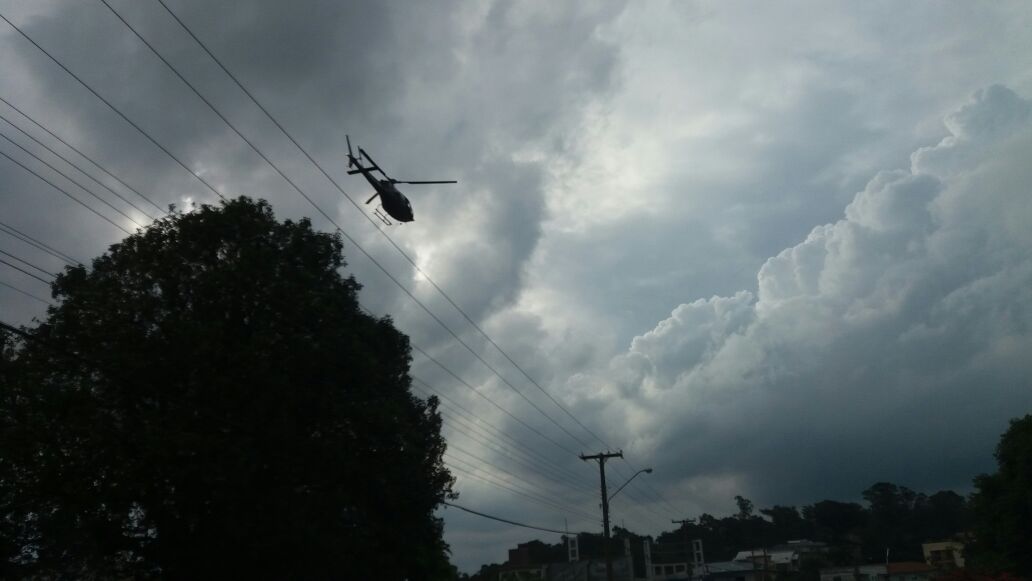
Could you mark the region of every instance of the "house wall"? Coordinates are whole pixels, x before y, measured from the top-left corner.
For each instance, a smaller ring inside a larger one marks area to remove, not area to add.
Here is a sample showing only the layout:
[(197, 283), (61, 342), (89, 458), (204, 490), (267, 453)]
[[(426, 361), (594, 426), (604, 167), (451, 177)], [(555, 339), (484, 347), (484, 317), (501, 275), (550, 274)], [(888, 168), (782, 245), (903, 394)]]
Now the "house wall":
[(925, 562), (934, 567), (941, 568), (962, 568), (966, 565), (963, 553), (964, 549), (964, 544), (956, 541), (943, 541), (941, 542), (923, 543), (922, 548)]

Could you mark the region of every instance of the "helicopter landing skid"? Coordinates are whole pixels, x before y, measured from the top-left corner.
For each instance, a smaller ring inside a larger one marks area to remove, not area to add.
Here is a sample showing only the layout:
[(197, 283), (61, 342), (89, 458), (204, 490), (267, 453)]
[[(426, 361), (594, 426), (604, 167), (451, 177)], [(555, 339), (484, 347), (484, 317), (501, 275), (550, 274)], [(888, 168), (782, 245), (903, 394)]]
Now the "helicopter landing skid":
[(374, 211), (374, 215), (379, 219), (386, 225), (388, 226), (392, 225), (392, 223), (382, 209), (382, 206), (378, 206)]

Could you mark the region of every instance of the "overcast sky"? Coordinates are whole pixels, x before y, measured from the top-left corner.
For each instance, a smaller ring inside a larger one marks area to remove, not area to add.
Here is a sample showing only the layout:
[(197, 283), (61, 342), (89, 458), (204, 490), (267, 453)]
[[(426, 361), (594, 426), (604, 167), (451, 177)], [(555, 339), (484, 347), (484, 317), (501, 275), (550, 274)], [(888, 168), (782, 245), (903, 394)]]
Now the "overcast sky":
[[(391, 315), (415, 343), (492, 401), (482, 398), (416, 353), (413, 374), (513, 440), (468, 428), (445, 401), (449, 462), (478, 476), (456, 471), (460, 505), (551, 528), (599, 531), (597, 469), (574, 454), (621, 448), (629, 462), (613, 461), (609, 474), (614, 489), (638, 468), (654, 467), (613, 500), (613, 521), (655, 535), (673, 519), (731, 512), (737, 493), (762, 506), (856, 499), (867, 485), (886, 480), (928, 492), (949, 488), (967, 492), (973, 475), (993, 469), (992, 450), (1008, 419), (1032, 411), (1032, 15), (1027, 2), (529, 2), (231, 1), (167, 0), (168, 4), (359, 204), (372, 192), (359, 177), (345, 175), (346, 132), (398, 179), (458, 179), (458, 185), (406, 187), (417, 220), (387, 233), (523, 370), (516, 369), (296, 149), (154, 0), (111, 0), (111, 5), (372, 256), (452, 330), (445, 330), (349, 242), (344, 248), (368, 310)], [(281, 218), (311, 217), (318, 229), (334, 229), (97, 0), (56, 2), (2, 0), (0, 12), (222, 193), (267, 198)], [(0, 23), (0, 95), (160, 205), (214, 202), (216, 196), (5, 23)], [(0, 156), (0, 221), (85, 261), (125, 234)], [(505, 548), (539, 535), (450, 509), (442, 511), (455, 564), (468, 571), (506, 558)], [(135, 226), (0, 138), (0, 148), (129, 230)], [(0, 318), (26, 324), (43, 313), (43, 304), (0, 285)], [(54, 271), (62, 264), (0, 232), (0, 248)], [(46, 285), (0, 264), (0, 281), (45, 299)], [(0, 113), (62, 154), (69, 151), (1, 102)], [(64, 164), (0, 120), (0, 132), (62, 169)], [(70, 170), (63, 170), (142, 224), (148, 218)], [(152, 214), (155, 209), (71, 154), (81, 166)], [(532, 500), (477, 477), (531, 493)]]

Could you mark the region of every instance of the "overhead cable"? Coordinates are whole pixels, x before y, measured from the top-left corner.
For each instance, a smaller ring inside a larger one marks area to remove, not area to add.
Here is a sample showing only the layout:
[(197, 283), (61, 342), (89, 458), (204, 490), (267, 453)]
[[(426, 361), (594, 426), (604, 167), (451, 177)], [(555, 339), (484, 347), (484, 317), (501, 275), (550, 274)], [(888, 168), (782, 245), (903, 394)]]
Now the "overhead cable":
[(53, 302), (40, 297), (37, 295), (24, 290), (6, 282), (0, 280), (0, 286), (2, 286), (21, 294), (40, 302), (49, 305), (53, 305)]
[(0, 12), (0, 19), (2, 19), (24, 38), (32, 44), (51, 60), (77, 81), (112, 110), (160, 149), (190, 173), (218, 197), (225, 200), (225, 196), (206, 180), (184, 163), (123, 113), (67, 67), (58, 60), (5, 16)]
[(569, 531), (564, 531), (531, 525), (526, 524), (491, 515), (470, 509), (448, 501), (442, 501), (442, 504), (485, 518), (524, 528), (566, 535), (570, 534)]
[[(410, 255), (406, 252), (381, 228), (372, 219), (352, 197), (348, 195), (338, 183), (286, 129), (222, 62), (207, 46), (178, 16), (163, 0), (157, 0), (190, 37), (194, 39), (197, 43), (242, 91), (326, 178), (389, 242), (434, 288), (440, 294), (493, 346), (537, 388), (587, 432), (600, 441), (602, 440), (541, 386), (500, 347), (416, 262)], [(520, 391), (513, 386), (496, 370), (466, 344), (442, 322), (440, 323), (475, 356), (506, 384), (522, 395)], [(560, 425), (559, 427), (584, 447), (588, 445)], [(541, 413), (552, 419), (528, 399), (526, 400)], [(107, 1), (101, 0), (106, 6)]]
[(113, 195), (142, 214), (153, 220), (154, 216), (145, 211), (134, 203), (123, 196), (106, 184), (98, 180), (79, 166), (44, 143), (15, 124), (1, 113), (0, 118), (12, 127), (46, 150), (66, 163), (91, 180), (98, 185), (106, 189)]
[(62, 188), (4, 152), (0, 150), (0, 155), (6, 158), (32, 174), (49, 185), (56, 190), (85, 208), (99, 217), (127, 234), (132, 234), (129, 230), (114, 221), (74, 196), (66, 190)]
[(31, 236), (26, 234), (4, 222), (0, 221), (0, 232), (16, 238), (24, 243), (48, 254), (73, 266), (82, 264), (81, 262), (68, 255), (61, 252)]
[(0, 96), (0, 101), (18, 113), (37, 127), (92, 164), (124, 187), (152, 205), (160, 212), (166, 212), (167, 210), (162, 208), (149, 197), (141, 193), (116, 175), (108, 170), (99, 163), (29, 115), (6, 99)]
[(37, 155), (16, 142), (2, 132), (0, 132), (0, 137), (17, 147), (27, 154), (76, 186), (114, 211), (135, 224), (139, 227), (143, 227), (143, 225), (127, 214), (99, 196), (95, 193), (67, 175)]

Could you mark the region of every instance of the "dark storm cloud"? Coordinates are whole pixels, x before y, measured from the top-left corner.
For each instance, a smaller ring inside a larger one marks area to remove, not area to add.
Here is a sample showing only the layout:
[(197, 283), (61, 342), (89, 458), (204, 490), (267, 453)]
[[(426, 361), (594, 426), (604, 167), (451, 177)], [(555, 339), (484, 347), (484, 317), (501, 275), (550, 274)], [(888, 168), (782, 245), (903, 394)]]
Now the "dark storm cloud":
[[(873, 481), (890, 480), (923, 490), (966, 486), (972, 476), (991, 467), (988, 451), (1010, 417), (1032, 408), (1028, 380), (1032, 372), (1025, 354), (1032, 345), (1032, 264), (1028, 260), (1031, 238), (1016, 222), (1027, 223), (1029, 170), (1025, 161), (1032, 150), (1029, 103), (1002, 86), (979, 92), (973, 101), (946, 119), (951, 134), (938, 145), (914, 153), (912, 170), (879, 173), (848, 206), (843, 220), (814, 229), (805, 241), (768, 260), (758, 275), (759, 295), (747, 292), (684, 304), (652, 331), (633, 340), (630, 350), (611, 363), (608, 401), (621, 401), (606, 413), (626, 418), (628, 434), (644, 435), (639, 452), (655, 456), (682, 487), (717, 474), (731, 478), (731, 488), (765, 503), (853, 497)], [(618, 409), (647, 410), (645, 422)]]
[[(657, 469), (651, 480), (683, 511), (723, 512), (736, 492), (782, 504), (855, 494), (872, 480), (891, 477), (913, 487), (960, 485), (989, 460), (988, 448), (1023, 392), (1014, 352), (1027, 351), (1027, 272), (1018, 267), (1029, 248), (1027, 207), (1018, 203), (1028, 144), (985, 128), (1021, 126), (1023, 100), (996, 88), (942, 126), (942, 116), (974, 89), (1002, 79), (1027, 97), (1027, 8), (1004, 2), (976, 13), (954, 4), (886, 11), (880, 8), (715, 6), (469, 2), (429, 3), (168, 0), (170, 5), (357, 200), (369, 196), (368, 185), (344, 174), (346, 132), (398, 179), (459, 179), (458, 186), (408, 187), (417, 221), (390, 231), (396, 242), (535, 378), (613, 445)], [(280, 217), (312, 216), (318, 229), (332, 228), (172, 75), (99, 3), (3, 2), (1, 10), (224, 192), (268, 198)], [(366, 248), (507, 379), (581, 438), (590, 440), (497, 353), (326, 183), (153, 1), (111, 3)], [(213, 200), (211, 194), (12, 32), (0, 31), (0, 91), (162, 204)], [(392, 314), (403, 331), (536, 430), (569, 446), (581, 447), (532, 408), (443, 331), (348, 242), (348, 268), (365, 286), (363, 301), (373, 312)], [(0, 159), (1, 218), (85, 259), (98, 254), (121, 234)], [(569, 470), (591, 490), (548, 489), (567, 505), (595, 514), (597, 470), (531, 433), (416, 355), (415, 373)], [(448, 510), (446, 535), (463, 570), (504, 559), (506, 546), (533, 536)], [(462, 500), (517, 519), (558, 526), (558, 512), (461, 475)], [(663, 506), (637, 487), (613, 509), (635, 529), (655, 533), (670, 520), (640, 505)], [(2, 316), (22, 322), (41, 312), (38, 303), (0, 289)], [(455, 442), (505, 466), (505, 458), (456, 434)], [(909, 153), (947, 134), (958, 142), (931, 147), (908, 162)], [(4, 272), (2, 279), (44, 293), (45, 287)], [(598, 521), (570, 515), (571, 526), (597, 530)], [(977, 389), (976, 422), (965, 412)], [(930, 200), (934, 211), (900, 201)], [(800, 30), (801, 11), (812, 19)]]

